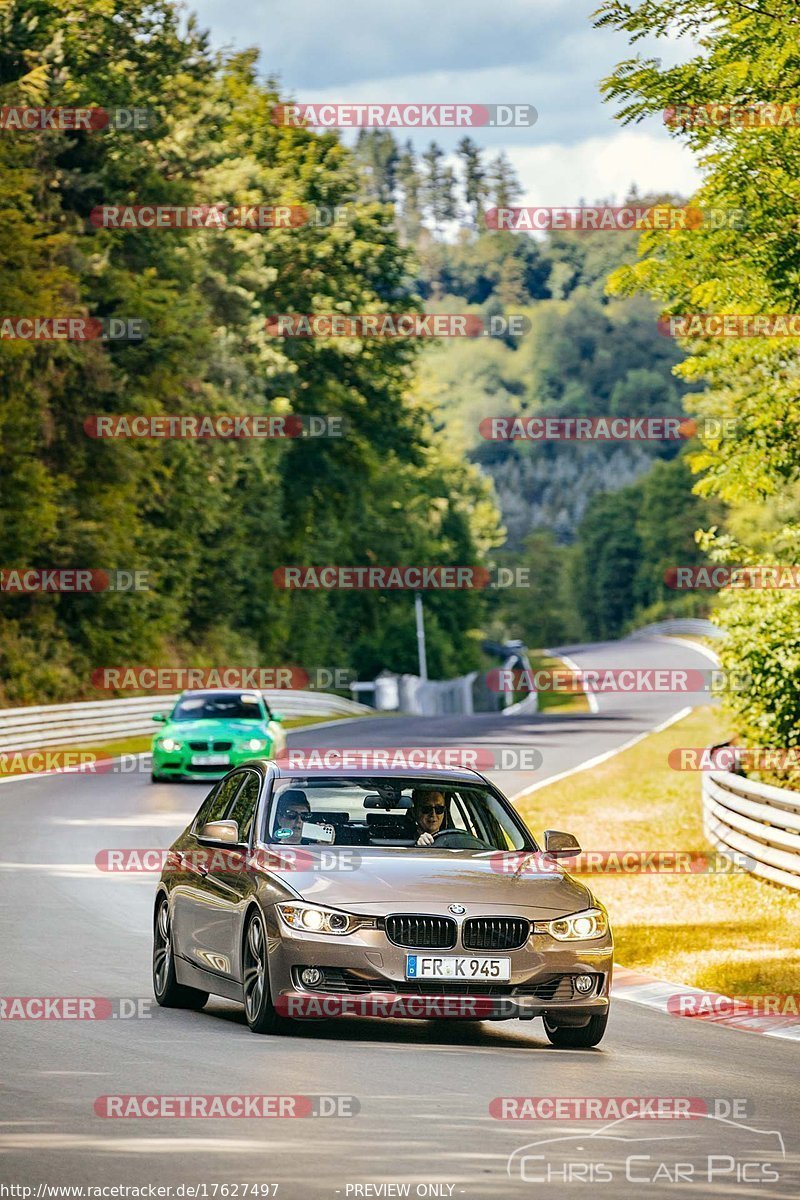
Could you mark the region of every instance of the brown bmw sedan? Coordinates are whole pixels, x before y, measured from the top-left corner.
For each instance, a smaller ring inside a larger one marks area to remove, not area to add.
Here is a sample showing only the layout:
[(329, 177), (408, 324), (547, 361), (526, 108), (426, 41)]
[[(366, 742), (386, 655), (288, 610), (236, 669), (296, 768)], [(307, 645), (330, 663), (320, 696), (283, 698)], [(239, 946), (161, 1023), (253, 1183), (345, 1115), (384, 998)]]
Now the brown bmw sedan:
[(232, 771), (210, 791), (196, 817), (171, 848), (155, 900), (153, 970), (155, 997), (162, 1006), (201, 1009), (211, 993), (243, 1002), (249, 1027), (258, 1034), (291, 1031), (294, 1020), (349, 1015), (481, 1020), (542, 1017), (548, 1038), (558, 1047), (590, 1047), (602, 1040), (608, 1017), (613, 945), (606, 912), (584, 885), (568, 875), (558, 863), (580, 852), (572, 835), (548, 830), (541, 849), (504, 796), (476, 771), (318, 771), (288, 769), (270, 761), (253, 761)]

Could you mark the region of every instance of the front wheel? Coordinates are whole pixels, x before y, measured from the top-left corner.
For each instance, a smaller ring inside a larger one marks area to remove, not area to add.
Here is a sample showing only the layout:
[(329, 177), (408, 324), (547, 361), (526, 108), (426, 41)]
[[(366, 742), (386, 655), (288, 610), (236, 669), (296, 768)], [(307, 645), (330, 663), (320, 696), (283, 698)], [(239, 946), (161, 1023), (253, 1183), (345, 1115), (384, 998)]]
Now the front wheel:
[(545, 1031), (549, 1040), (554, 1046), (562, 1048), (590, 1048), (596, 1046), (602, 1039), (605, 1033), (608, 1020), (608, 1011), (593, 1015), (585, 1026), (577, 1027), (562, 1025), (550, 1021), (546, 1015), (543, 1019)]
[(246, 1019), (250, 1029), (257, 1034), (276, 1034), (288, 1029), (288, 1021), (277, 1013), (271, 998), (267, 960), (267, 940), (263, 918), (259, 912), (253, 912), (248, 921), (245, 932), (243, 958), (243, 993)]
[(156, 1001), (160, 1006), (168, 1008), (182, 1008), (198, 1011), (203, 1008), (209, 997), (209, 993), (179, 984), (175, 974), (173, 950), (171, 940), (169, 905), (165, 897), (160, 903), (155, 917), (153, 951), (153, 988)]

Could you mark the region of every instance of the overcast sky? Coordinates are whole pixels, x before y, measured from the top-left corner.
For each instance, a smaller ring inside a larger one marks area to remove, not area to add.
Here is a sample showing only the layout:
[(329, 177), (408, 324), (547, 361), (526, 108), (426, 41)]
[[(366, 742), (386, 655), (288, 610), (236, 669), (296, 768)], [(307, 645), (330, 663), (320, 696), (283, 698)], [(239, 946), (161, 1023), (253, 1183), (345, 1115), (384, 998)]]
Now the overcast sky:
[[(642, 126), (622, 128), (613, 118), (613, 107), (601, 101), (597, 82), (631, 51), (624, 35), (593, 29), (590, 16), (600, 0), (451, 0), (446, 4), (420, 0), (293, 0), (189, 0), (216, 45), (242, 48), (256, 44), (261, 49), (263, 73), (278, 78), (283, 95), (301, 101), (530, 103), (539, 111), (538, 121), (532, 129), (474, 131), (473, 139), (495, 152), (503, 147), (513, 162), (525, 189), (524, 203), (558, 206), (605, 198), (621, 199), (634, 181), (641, 192), (668, 190), (688, 194), (698, 182), (692, 156), (655, 120)], [(449, 151), (462, 134), (442, 129), (414, 136), (419, 149), (433, 137)], [(687, 54), (676, 43), (638, 44), (671, 62)]]

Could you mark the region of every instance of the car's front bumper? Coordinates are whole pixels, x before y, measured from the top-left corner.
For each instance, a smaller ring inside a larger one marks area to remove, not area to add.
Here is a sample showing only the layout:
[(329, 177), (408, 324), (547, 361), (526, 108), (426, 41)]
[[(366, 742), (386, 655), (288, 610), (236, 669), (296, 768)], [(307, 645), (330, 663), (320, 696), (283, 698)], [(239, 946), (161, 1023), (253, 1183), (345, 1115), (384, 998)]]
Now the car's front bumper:
[[(525, 1019), (546, 1015), (563, 1024), (583, 1025), (593, 1015), (608, 1011), (613, 959), (613, 942), (610, 934), (591, 942), (564, 943), (542, 934), (531, 935), (521, 948), (509, 951), (464, 949), (460, 941), (450, 950), (428, 951), (392, 944), (382, 929), (366, 929), (344, 938), (286, 930), (276, 913), (269, 940), (269, 973), (273, 1002), (284, 1015), (295, 1017), (362, 1016), (488, 1020)], [(510, 958), (510, 981), (501, 984), (461, 983), (428, 980), (406, 980), (406, 955), (419, 953)], [(323, 972), (323, 982), (312, 987), (302, 983), (301, 971), (312, 966)], [(588, 994), (577, 994), (574, 980), (579, 976), (591, 976), (593, 985)]]
[(152, 753), (152, 774), (166, 778), (184, 779), (196, 781), (206, 780), (213, 781), (223, 778), (230, 770), (255, 758), (267, 757), (271, 752), (269, 748), (262, 751), (254, 751), (247, 749), (235, 749), (225, 752), (227, 762), (218, 764), (208, 764), (201, 766), (191, 763), (196, 752), (189, 749), (169, 753), (154, 746)]

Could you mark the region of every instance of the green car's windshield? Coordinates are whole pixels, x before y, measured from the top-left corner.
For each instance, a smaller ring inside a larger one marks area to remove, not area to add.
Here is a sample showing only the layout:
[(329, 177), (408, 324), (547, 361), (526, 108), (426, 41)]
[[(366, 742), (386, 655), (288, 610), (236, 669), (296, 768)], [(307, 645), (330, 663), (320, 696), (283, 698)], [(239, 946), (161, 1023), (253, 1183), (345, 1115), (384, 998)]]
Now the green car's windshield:
[(259, 696), (252, 693), (222, 693), (218, 695), (187, 696), (179, 700), (169, 719), (176, 722), (211, 719), (220, 720), (251, 720), (260, 721), (264, 720), (264, 714)]

